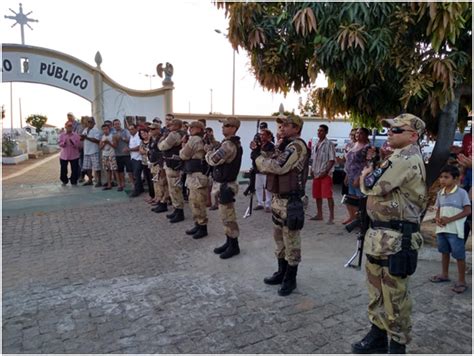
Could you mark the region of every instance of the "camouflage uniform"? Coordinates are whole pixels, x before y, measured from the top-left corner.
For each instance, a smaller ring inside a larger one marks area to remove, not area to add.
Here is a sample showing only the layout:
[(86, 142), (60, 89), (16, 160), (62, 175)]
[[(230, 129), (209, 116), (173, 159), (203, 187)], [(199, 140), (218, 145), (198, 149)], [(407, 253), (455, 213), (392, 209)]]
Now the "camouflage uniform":
[[(367, 203), (367, 213), (373, 224), (385, 224), (395, 220), (419, 224), (421, 215), (426, 206), (427, 198), (426, 177), (425, 168), (419, 146), (415, 144), (410, 144), (402, 148), (394, 149), (393, 153), (388, 159), (381, 163), (378, 169), (361, 180), (360, 186), (363, 193), (368, 196)], [(372, 262), (367, 260), (366, 265), (367, 281), (369, 296), (368, 314), (370, 322), (382, 331), (386, 331), (391, 340), (402, 347), (410, 341), (411, 322), (410, 318), (412, 305), (408, 290), (408, 277), (402, 278), (390, 274), (389, 268), (382, 263), (371, 263), (381, 261), (387, 261), (389, 255), (393, 255), (401, 250), (402, 232), (384, 227), (370, 227), (365, 236), (364, 251)], [(383, 120), (384, 126), (398, 127), (408, 125), (420, 134), (424, 129), (424, 124), (421, 120), (410, 114), (404, 114), (392, 120)], [(411, 249), (417, 250), (422, 246), (423, 240), (421, 232), (412, 232), (411, 237)]]
[[(165, 159), (166, 164), (165, 165), (166, 178), (168, 183), (169, 194), (171, 198), (172, 204), (175, 209), (183, 209), (184, 205), (184, 200), (182, 192), (181, 182), (180, 178), (181, 174), (180, 170), (171, 168)], [(180, 147), (182, 138), (180, 132), (174, 131), (170, 131), (166, 138), (159, 143), (158, 148), (162, 151), (167, 151), (176, 147)], [(177, 160), (178, 157), (173, 157), (173, 160)]]
[[(273, 193), (271, 206), (272, 210), (273, 234), (276, 247), (275, 254), (278, 260), (278, 271), (274, 273), (272, 277), (265, 278), (264, 282), (271, 285), (283, 283), (282, 287), (278, 290), (278, 294), (282, 296), (289, 295), (296, 287), (296, 277), (298, 265), (301, 260), (301, 245), (300, 232), (304, 219), (304, 211), (307, 206), (308, 200), (305, 194), (305, 186), (307, 178), (309, 153), (305, 142), (298, 137), (286, 138), (284, 143), (277, 148), (274, 155), (270, 158), (260, 155), (256, 160), (256, 165), (259, 171), (267, 175), (266, 189)], [(289, 229), (288, 209), (289, 203), (293, 207), (293, 199), (297, 199), (301, 225), (296, 228)], [(286, 118), (278, 118), (277, 122), (285, 125), (292, 124), (302, 128), (303, 120), (297, 116), (292, 115)]]
[[(285, 221), (287, 217), (287, 212), (288, 198), (277, 194), (273, 194), (271, 206), (272, 210), (273, 231), (273, 235), (276, 246), (275, 254), (277, 258), (285, 258), (289, 265), (294, 266), (298, 265), (301, 260), (301, 249), (300, 230), (291, 231), (285, 225)], [(307, 161), (307, 155), (308, 151), (304, 142), (299, 139), (292, 139), (288, 144), (285, 149), (271, 158), (266, 158), (260, 155), (256, 160), (257, 168), (266, 174), (273, 173), (271, 174), (282, 175), (295, 168), (302, 170), (305, 168), (304, 165)], [(302, 200), (306, 208), (307, 205), (307, 197), (305, 195)]]
[[(151, 173), (153, 178), (153, 182), (155, 194), (155, 200), (159, 203), (166, 204), (169, 199), (168, 183), (167, 182), (166, 175), (164, 167), (164, 161), (162, 156), (162, 152), (159, 152), (158, 155), (156, 162), (153, 162), (151, 169)], [(152, 138), (152, 147), (156, 146), (156, 150), (159, 151), (158, 145), (165, 137), (163, 136), (159, 138)], [(157, 144), (154, 140), (158, 140)]]
[[(189, 173), (188, 171), (185, 184), (189, 189), (189, 200), (193, 218), (196, 224), (201, 225), (206, 225), (208, 220), (207, 217), (207, 211), (206, 207), (207, 201), (208, 177), (200, 171)], [(188, 141), (180, 151), (179, 156), (184, 162), (186, 172), (186, 161), (195, 160), (203, 161), (205, 155), (203, 138), (199, 135), (194, 135), (190, 137)]]
[[(224, 231), (227, 240), (223, 245), (215, 249), (214, 252), (224, 259), (229, 258), (240, 253), (240, 249), (238, 244), (239, 228), (237, 222), (234, 204), (238, 189), (237, 177), (240, 170), (242, 155), (243, 150), (241, 146), (239, 137), (231, 134), (225, 134), (226, 138), (222, 141), (221, 145), (213, 150), (208, 152), (205, 157), (208, 164), (213, 167), (213, 186), (211, 194), (214, 195), (219, 194), (219, 211), (222, 222), (224, 226)], [(235, 128), (235, 132), (240, 126), (240, 121), (233, 117), (219, 121), (223, 123), (223, 130), (229, 130), (228, 127)]]

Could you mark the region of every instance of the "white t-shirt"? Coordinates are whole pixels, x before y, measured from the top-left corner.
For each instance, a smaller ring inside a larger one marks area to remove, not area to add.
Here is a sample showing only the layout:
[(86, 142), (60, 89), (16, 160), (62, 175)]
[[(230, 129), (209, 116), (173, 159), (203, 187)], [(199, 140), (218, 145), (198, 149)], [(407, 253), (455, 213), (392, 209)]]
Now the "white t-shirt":
[[(129, 146), (130, 149), (135, 147), (139, 147), (141, 142), (141, 141), (138, 131), (135, 135), (131, 135), (130, 137)], [(141, 155), (139, 151), (130, 151), (130, 155), (131, 159), (138, 160), (140, 160), (141, 162), (142, 158)]]
[[(109, 144), (105, 144), (102, 150), (102, 156), (105, 157), (110, 157), (115, 156), (115, 149)], [(107, 140), (110, 142), (112, 142), (113, 136), (112, 134), (107, 135), (107, 137), (104, 133), (101, 140), (102, 142)]]
[[(91, 155), (99, 152), (99, 144), (97, 143), (92, 142), (86, 139), (83, 142), (84, 155)], [(93, 127), (88, 133), (88, 128), (84, 129), (82, 133), (83, 134), (88, 136), (86, 137), (94, 138), (100, 141), (101, 135), (100, 131), (97, 128)]]

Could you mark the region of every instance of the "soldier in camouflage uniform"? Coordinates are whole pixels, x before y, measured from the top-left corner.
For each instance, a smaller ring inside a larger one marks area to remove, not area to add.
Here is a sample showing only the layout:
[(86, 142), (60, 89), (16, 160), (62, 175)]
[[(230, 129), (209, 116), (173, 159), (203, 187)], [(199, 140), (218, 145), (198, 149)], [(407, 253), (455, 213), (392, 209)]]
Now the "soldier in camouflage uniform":
[(300, 231), (304, 223), (304, 210), (307, 205), (307, 198), (305, 194), (305, 186), (308, 173), (309, 153), (306, 143), (299, 137), (303, 124), (302, 118), (294, 115), (287, 117), (279, 117), (276, 122), (282, 125), (281, 130), (283, 141), (279, 143), (277, 152), (270, 159), (263, 156), (257, 157), (256, 162), (257, 167), (262, 173), (267, 174), (266, 188), (273, 193), (271, 206), (272, 210), (273, 234), (276, 246), (275, 254), (278, 261), (278, 270), (270, 277), (264, 279), (264, 283), (272, 285), (283, 284), (277, 293), (282, 296), (289, 295), (296, 287), (296, 279), (297, 271), (301, 258), (301, 250)]
[(190, 132), (190, 136), (188, 140), (180, 151), (179, 155), (184, 165), (184, 171), (186, 174), (186, 186), (189, 190), (189, 201), (195, 226), (185, 233), (191, 235), (194, 239), (198, 239), (207, 236), (207, 222), (208, 222), (206, 205), (207, 203), (208, 177), (204, 174), (207, 172), (208, 166), (204, 158), (205, 154), (203, 137), (205, 127), (202, 122), (196, 121), (190, 123), (189, 128)]
[(152, 123), (150, 126), (150, 132), (151, 136), (149, 154), (149, 160), (152, 165), (151, 170), (155, 194), (155, 199), (156, 206), (150, 210), (154, 212), (159, 213), (167, 211), (167, 201), (169, 198), (168, 186), (166, 178), (166, 174), (164, 168), (164, 162), (163, 153), (158, 148), (159, 142), (163, 139), (163, 135), (161, 133), (161, 125), (157, 123)]
[[(240, 125), (240, 121), (232, 116), (224, 120), (219, 120), (223, 124), (222, 131), (224, 138), (220, 146), (208, 151), (205, 157), (208, 164), (213, 167), (212, 177), (214, 181), (212, 191), (212, 195), (219, 193), (219, 212), (224, 226), (224, 230), (226, 237), (226, 242), (221, 246), (214, 249), (214, 253), (219, 254), (221, 259), (226, 259), (231, 257), (240, 253), (239, 243), (238, 245), (239, 228), (236, 219), (236, 214), (234, 206), (235, 201), (234, 197), (238, 192), (238, 184), (236, 180), (240, 170), (242, 154), (243, 152), (239, 137), (235, 135)], [(206, 148), (210, 146), (206, 145)]]
[(165, 161), (165, 168), (169, 192), (174, 209), (173, 213), (166, 215), (171, 223), (176, 223), (184, 220), (184, 201), (181, 183), (181, 176), (182, 162), (179, 157), (179, 152), (182, 145), (182, 135), (181, 131), (182, 125), (182, 121), (178, 119), (173, 119), (169, 126), (169, 132), (165, 139), (158, 144), (158, 147), (163, 153)]
[[(419, 231), (420, 217), (426, 206), (427, 196), (425, 167), (417, 141), (425, 127), (424, 121), (411, 114), (403, 114), (393, 119), (382, 120), (384, 126), (389, 127), (388, 142), (393, 151), (392, 155), (375, 170), (371, 167), (364, 168), (360, 180), (361, 191), (367, 196), (367, 212), (372, 224), (365, 235), (364, 250), (367, 256), (366, 268), (369, 297), (368, 314), (372, 327), (369, 333), (359, 342), (352, 345), (352, 352), (357, 353), (382, 353), (386, 352), (393, 353), (405, 353), (405, 346), (410, 340), (411, 320), (411, 302), (408, 290), (408, 275), (412, 274), (416, 266), (417, 251), (422, 245), (423, 239)], [(388, 344), (387, 334), (391, 338)]]

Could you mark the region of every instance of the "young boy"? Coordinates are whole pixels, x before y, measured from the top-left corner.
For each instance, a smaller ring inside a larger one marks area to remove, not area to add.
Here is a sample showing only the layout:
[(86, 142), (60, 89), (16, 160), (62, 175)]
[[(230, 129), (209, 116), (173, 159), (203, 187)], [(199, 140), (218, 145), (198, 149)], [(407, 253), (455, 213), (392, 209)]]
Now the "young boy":
[(114, 178), (117, 180), (116, 174), (118, 169), (116, 160), (115, 155), (115, 150), (116, 144), (113, 143), (113, 136), (110, 132), (110, 128), (107, 124), (103, 124), (102, 127), (103, 135), (100, 142), (100, 148), (102, 151), (102, 164), (107, 173), (107, 186), (102, 189), (105, 190), (110, 190), (112, 187), (112, 174), (114, 174)]
[(463, 293), (467, 288), (465, 280), (465, 263), (464, 228), (464, 223), (467, 216), (471, 214), (471, 204), (467, 192), (463, 189), (458, 187), (456, 183), (460, 175), (460, 170), (456, 167), (451, 165), (447, 165), (441, 169), (440, 181), (442, 188), (437, 197), (436, 204), (437, 210), (436, 215), (438, 251), (442, 254), (442, 273), (431, 277), (430, 281), (434, 283), (446, 282), (450, 281), (448, 271), (450, 258), (450, 254), (457, 260), (458, 276), (458, 281), (451, 290), (457, 293)]

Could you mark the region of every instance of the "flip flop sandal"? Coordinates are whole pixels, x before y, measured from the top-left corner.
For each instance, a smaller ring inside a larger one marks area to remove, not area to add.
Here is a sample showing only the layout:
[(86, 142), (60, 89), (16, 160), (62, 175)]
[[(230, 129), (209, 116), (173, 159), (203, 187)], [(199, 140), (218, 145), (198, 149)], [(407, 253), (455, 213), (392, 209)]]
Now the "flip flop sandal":
[(455, 284), (453, 288), (452, 287), (452, 291), (458, 294), (464, 293), (467, 289), (468, 288), (467, 285), (459, 284)]
[(429, 280), (431, 281), (429, 282), (436, 283), (448, 282), (451, 280), (448, 278), (444, 277), (440, 275), (434, 275), (436, 276), (432, 276)]

